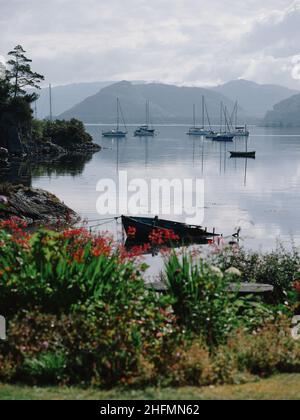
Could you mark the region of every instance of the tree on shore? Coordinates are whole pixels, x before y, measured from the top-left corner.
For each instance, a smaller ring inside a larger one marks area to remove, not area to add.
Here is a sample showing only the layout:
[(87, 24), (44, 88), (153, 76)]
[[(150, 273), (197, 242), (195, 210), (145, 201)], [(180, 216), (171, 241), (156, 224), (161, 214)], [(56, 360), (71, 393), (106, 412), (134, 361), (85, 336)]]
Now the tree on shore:
[[(25, 56), (26, 52), (21, 45), (17, 45), (13, 50), (8, 53), (10, 59), (6, 64), (10, 67), (6, 71), (6, 78), (9, 82), (11, 86), (12, 90), (13, 97), (15, 98), (19, 95), (26, 95), (24, 88), (29, 87), (37, 89), (40, 89), (40, 83), (44, 80), (44, 76), (32, 71), (30, 64), (33, 61)], [(30, 96), (33, 102), (36, 98), (36, 94)]]
[(0, 80), (5, 78), (5, 74), (6, 70), (5, 67), (1, 62), (0, 60)]

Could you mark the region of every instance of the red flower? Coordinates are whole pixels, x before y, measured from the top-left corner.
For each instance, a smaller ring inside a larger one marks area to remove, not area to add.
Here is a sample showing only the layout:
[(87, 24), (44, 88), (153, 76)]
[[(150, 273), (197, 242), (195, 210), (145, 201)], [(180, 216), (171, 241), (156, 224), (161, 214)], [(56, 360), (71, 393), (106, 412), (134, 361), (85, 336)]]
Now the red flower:
[(298, 292), (300, 295), (300, 280), (298, 280), (294, 282), (293, 285), (294, 290)]
[(103, 255), (107, 256), (111, 255), (112, 249), (111, 241), (109, 238), (103, 237), (98, 237), (93, 240), (93, 245), (92, 254), (93, 256), (98, 257), (101, 255)]
[(149, 238), (150, 242), (155, 245), (163, 245), (172, 241), (176, 242), (180, 239), (178, 235), (175, 234), (172, 230), (166, 229), (155, 229), (150, 233)]
[(136, 228), (131, 226), (129, 226), (128, 231), (127, 233), (128, 237), (134, 238), (136, 235)]

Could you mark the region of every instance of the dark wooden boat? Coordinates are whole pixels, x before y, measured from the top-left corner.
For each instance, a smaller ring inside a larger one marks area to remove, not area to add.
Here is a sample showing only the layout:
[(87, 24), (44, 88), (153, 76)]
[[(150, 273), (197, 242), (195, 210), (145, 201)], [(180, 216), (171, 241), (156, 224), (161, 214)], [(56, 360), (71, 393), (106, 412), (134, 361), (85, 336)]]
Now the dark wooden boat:
[(149, 236), (156, 232), (165, 232), (167, 239), (171, 231), (173, 233), (177, 236), (176, 240), (181, 242), (186, 240), (195, 241), (206, 238), (210, 238), (221, 235), (215, 234), (215, 231), (209, 233), (207, 229), (200, 226), (193, 225), (161, 219), (157, 217), (152, 218), (146, 217), (132, 217), (122, 216), (122, 223), (128, 238), (129, 237), (142, 242), (149, 242)]
[(234, 137), (235, 136), (229, 133), (219, 133), (213, 136), (209, 137), (210, 138), (214, 141), (227, 142), (232, 142)]
[(256, 152), (254, 151), (244, 152), (230, 151), (231, 158), (248, 158), (255, 159), (256, 157)]

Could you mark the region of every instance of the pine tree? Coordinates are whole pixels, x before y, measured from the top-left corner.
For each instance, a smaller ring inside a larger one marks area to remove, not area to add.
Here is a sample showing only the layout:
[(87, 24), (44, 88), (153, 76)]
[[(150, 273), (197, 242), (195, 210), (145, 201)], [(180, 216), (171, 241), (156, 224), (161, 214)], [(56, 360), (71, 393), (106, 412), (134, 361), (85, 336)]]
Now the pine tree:
[(21, 47), (23, 46), (17, 45), (13, 50), (8, 53), (8, 56), (11, 57), (7, 64), (10, 68), (6, 72), (6, 78), (11, 83), (13, 96), (15, 98), (19, 95), (24, 95), (27, 93), (23, 88), (30, 87), (37, 89), (41, 89), (40, 88), (39, 84), (44, 80), (44, 76), (32, 71), (30, 64), (32, 61), (25, 56), (26, 51)]

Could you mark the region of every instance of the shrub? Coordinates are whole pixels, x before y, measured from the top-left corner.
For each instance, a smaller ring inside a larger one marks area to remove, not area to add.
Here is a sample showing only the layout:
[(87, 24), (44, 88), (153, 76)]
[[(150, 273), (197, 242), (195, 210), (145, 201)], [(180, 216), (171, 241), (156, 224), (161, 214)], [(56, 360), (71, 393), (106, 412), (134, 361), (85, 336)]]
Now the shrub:
[(268, 323), (262, 328), (256, 332), (251, 334), (241, 331), (237, 332), (228, 342), (228, 346), (236, 356), (239, 370), (246, 370), (251, 373), (263, 376), (278, 372), (287, 372), (291, 371), (296, 372), (300, 370), (300, 343), (293, 339), (291, 335), (291, 328), (290, 321), (283, 317), (280, 321)]
[(2, 311), (8, 315), (22, 309), (31, 309), (37, 306), (45, 313), (51, 313), (68, 312), (77, 305), (89, 302), (102, 300), (108, 303), (120, 298), (128, 301), (136, 293), (142, 293), (145, 289), (141, 274), (142, 266), (138, 267), (133, 258), (128, 260), (122, 249), (114, 248), (109, 238), (98, 237), (89, 235), (84, 229), (78, 229), (59, 232), (41, 229), (32, 235), (29, 235), (15, 223), (10, 220), (9, 227), (14, 231), (11, 233), (5, 229), (0, 230), (0, 243), (4, 246), (0, 246), (0, 306)]
[(23, 374), (27, 377), (29, 381), (33, 381), (40, 384), (54, 384), (61, 383), (64, 376), (66, 372), (67, 362), (66, 356), (62, 353), (44, 352), (46, 353), (42, 353), (35, 358), (26, 358), (23, 364), (22, 368)]
[[(282, 304), (274, 306), (268, 305), (260, 298), (237, 298), (236, 294), (227, 292), (229, 283), (239, 280), (239, 272), (246, 269), (239, 262), (227, 269), (235, 260), (225, 255), (218, 255), (222, 270), (201, 259), (197, 261), (185, 253), (180, 257), (171, 252), (166, 264), (165, 275), (170, 291), (163, 297), (145, 288), (142, 273), (146, 267), (134, 257), (139, 255), (138, 249), (129, 254), (106, 237), (94, 236), (83, 229), (54, 230), (40, 229), (30, 235), (16, 219), (0, 223), (0, 306), (8, 321), (8, 340), (0, 343), (0, 381), (24, 381), (37, 384), (52, 384), (61, 383), (94, 385), (105, 387), (148, 384), (161, 385), (201, 385), (239, 382), (250, 375), (268, 375), (274, 372), (300, 371), (300, 344), (291, 338), (289, 320), (290, 308)], [(296, 264), (285, 262), (289, 266)]]
[(177, 257), (176, 253), (172, 253), (166, 264), (166, 268), (165, 272), (170, 295), (173, 299), (173, 309), (179, 323), (183, 325), (188, 331), (203, 337), (205, 341), (210, 347), (219, 344), (225, 340), (228, 333), (237, 325), (236, 308), (235, 302), (236, 298), (236, 294), (227, 292), (229, 284), (233, 279), (232, 274), (228, 273), (223, 273), (218, 268), (210, 266), (202, 260), (194, 262), (193, 259), (185, 254), (181, 257)]
[(208, 347), (200, 342), (202, 341), (196, 341), (189, 344), (184, 342), (184, 347), (177, 348), (174, 355), (170, 355), (168, 359), (165, 360), (166, 365), (164, 381), (162, 381), (163, 384), (181, 386), (189, 385), (190, 386), (203, 386), (212, 384), (214, 375), (211, 357)]
[(8, 342), (0, 342), (0, 380), (5, 381), (24, 381), (37, 384), (54, 384), (59, 383), (95, 385), (105, 388), (120, 385), (150, 385), (201, 386), (246, 381), (254, 375), (267, 376), (276, 372), (300, 372), (300, 343), (292, 339), (288, 320), (283, 318), (278, 324), (270, 323), (254, 333), (241, 330), (232, 333), (226, 342), (212, 350), (197, 337), (192, 339), (181, 333), (173, 322), (171, 313), (169, 323), (157, 308), (146, 311), (143, 302), (141, 307), (135, 302), (136, 309), (129, 308), (125, 311), (122, 307), (116, 317), (116, 309), (99, 308), (94, 317), (86, 313), (78, 313), (67, 316), (43, 315), (36, 313), (25, 313), (10, 322), (8, 332)]
[(88, 143), (92, 142), (92, 138), (86, 131), (84, 125), (81, 121), (75, 119), (71, 119), (70, 121), (61, 120), (51, 121), (44, 121), (43, 136), (44, 138), (48, 138), (54, 143), (64, 148), (68, 149), (72, 149), (73, 146), (77, 146), (81, 144)]
[(166, 343), (167, 336), (169, 345), (167, 352), (172, 351), (173, 345), (171, 339), (174, 319), (171, 314), (167, 315), (166, 303), (157, 298), (157, 300), (152, 299), (153, 305), (148, 305), (147, 301), (148, 297), (140, 298), (127, 305), (111, 305), (99, 304), (95, 307), (86, 309), (67, 316), (43, 315), (38, 312), (20, 314), (9, 322), (7, 342), (0, 342), (1, 365), (0, 370), (0, 379), (7, 381), (16, 380), (39, 384), (52, 384), (61, 383), (96, 385), (106, 387), (144, 382), (144, 363), (152, 364), (154, 369), (155, 355), (161, 352)]
[(275, 251), (267, 254), (263, 254), (246, 250), (242, 248), (228, 247), (213, 255), (213, 263), (225, 270), (229, 267), (233, 266), (240, 270), (242, 276), (241, 281), (246, 282), (266, 283), (274, 286), (274, 293), (266, 298), (268, 302), (274, 304), (282, 304), (287, 300), (295, 304), (296, 296), (293, 286), (293, 280), (297, 280), (300, 276), (299, 270), (300, 264), (300, 256), (298, 250), (294, 247), (290, 252), (279, 245)]

